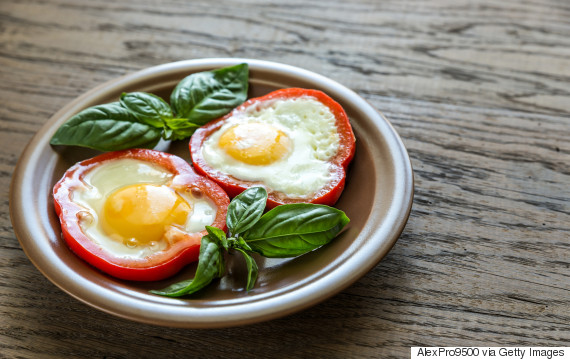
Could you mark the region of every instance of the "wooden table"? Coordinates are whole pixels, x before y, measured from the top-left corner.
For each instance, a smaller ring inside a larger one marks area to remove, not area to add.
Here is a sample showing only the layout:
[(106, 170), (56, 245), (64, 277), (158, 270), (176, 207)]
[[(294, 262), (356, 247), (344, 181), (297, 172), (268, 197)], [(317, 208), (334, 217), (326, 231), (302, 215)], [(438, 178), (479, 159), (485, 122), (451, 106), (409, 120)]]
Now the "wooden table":
[[(409, 358), (411, 346), (558, 346), (570, 344), (570, 4), (565, 0), (503, 1), (434, 0), (280, 1), (220, 1), (2, 0), (0, 7), (0, 185), (0, 358), (86, 358), (159, 357), (224, 357)], [(171, 329), (132, 322), (100, 312), (72, 298), (45, 279), (24, 254), (11, 228), (8, 199), (11, 175), (26, 144), (51, 115), (75, 97), (108, 80), (150, 66), (179, 60), (210, 57), (242, 57), (276, 61), (305, 68), (330, 77), (354, 90), (387, 116), (403, 139), (412, 160), (416, 184), (413, 209), (405, 231), (389, 255), (365, 277), (341, 293), (305, 311), (284, 318), (244, 327), (212, 330)]]

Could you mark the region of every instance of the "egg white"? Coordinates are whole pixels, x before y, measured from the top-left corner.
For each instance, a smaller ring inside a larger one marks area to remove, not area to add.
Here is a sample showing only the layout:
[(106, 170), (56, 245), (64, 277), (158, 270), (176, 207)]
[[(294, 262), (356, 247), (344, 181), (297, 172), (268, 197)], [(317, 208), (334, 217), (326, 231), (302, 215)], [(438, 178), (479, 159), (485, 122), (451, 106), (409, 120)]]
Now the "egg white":
[[(334, 115), (329, 108), (314, 98), (309, 96), (290, 99), (276, 99), (262, 105), (255, 105), (226, 119), (224, 125), (210, 136), (202, 145), (202, 154), (204, 159), (209, 166), (220, 173), (227, 174), (244, 181), (261, 182), (271, 191), (281, 192), (291, 198), (310, 198), (332, 180), (332, 165), (328, 162), (338, 151), (340, 138), (335, 124), (336, 120)], [(292, 142), (292, 148), (288, 155), (268, 165), (250, 165), (237, 160), (226, 153), (218, 144), (221, 135), (234, 125), (246, 123), (261, 123), (268, 124), (285, 133)]]
[[(171, 182), (173, 174), (164, 168), (145, 161), (133, 159), (118, 159), (105, 162), (87, 173), (83, 178), (83, 186), (72, 190), (72, 201), (84, 207), (84, 211), (79, 212), (80, 225), (84, 233), (93, 241), (106, 250), (118, 256), (129, 258), (143, 258), (156, 252), (166, 249), (169, 244), (164, 241), (156, 241), (149, 245), (130, 247), (111, 239), (102, 228), (100, 217), (103, 212), (103, 207), (108, 196), (116, 190), (123, 187), (135, 184), (167, 185)], [(206, 225), (211, 225), (215, 219), (217, 208), (207, 197), (195, 198), (190, 191), (176, 191), (184, 200), (190, 204), (191, 212), (183, 229), (189, 233), (203, 231)]]

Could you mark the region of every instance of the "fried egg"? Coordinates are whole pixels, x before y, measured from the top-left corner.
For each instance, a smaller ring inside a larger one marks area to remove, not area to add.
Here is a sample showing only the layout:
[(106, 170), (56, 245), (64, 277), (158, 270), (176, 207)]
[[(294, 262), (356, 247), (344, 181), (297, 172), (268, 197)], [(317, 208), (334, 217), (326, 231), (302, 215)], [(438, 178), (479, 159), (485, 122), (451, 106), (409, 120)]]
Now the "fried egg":
[(280, 192), (291, 198), (305, 199), (311, 197), (330, 182), (333, 176), (333, 168), (329, 160), (335, 156), (338, 150), (340, 140), (335, 123), (335, 117), (329, 108), (311, 96), (272, 99), (236, 112), (225, 120), (223, 125), (206, 139), (201, 148), (203, 158), (212, 169), (240, 180), (262, 183), (270, 191)]
[(117, 256), (128, 258), (142, 258), (166, 249), (181, 238), (186, 233), (199, 232), (214, 222), (217, 209), (214, 203), (205, 196), (201, 196), (184, 187), (176, 187), (172, 182), (173, 174), (165, 168), (143, 160), (128, 158), (120, 158), (107, 161), (87, 172), (82, 178), (82, 186), (74, 188), (71, 200), (85, 209), (78, 213), (79, 224), (83, 231), (90, 239), (101, 247)]

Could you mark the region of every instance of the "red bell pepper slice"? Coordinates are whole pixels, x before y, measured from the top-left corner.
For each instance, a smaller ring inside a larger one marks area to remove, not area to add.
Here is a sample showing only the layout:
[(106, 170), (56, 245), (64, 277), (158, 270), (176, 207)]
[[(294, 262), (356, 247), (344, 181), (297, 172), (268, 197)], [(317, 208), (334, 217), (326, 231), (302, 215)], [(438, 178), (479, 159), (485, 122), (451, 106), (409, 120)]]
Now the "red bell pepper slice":
[(347, 168), (354, 156), (355, 150), (355, 137), (347, 115), (341, 105), (321, 91), (309, 89), (295, 88), (288, 88), (275, 91), (261, 97), (250, 99), (228, 114), (201, 127), (191, 137), (189, 146), (194, 169), (199, 173), (213, 180), (221, 186), (232, 198), (253, 185), (260, 184), (242, 180), (215, 170), (206, 162), (202, 154), (201, 147), (208, 137), (222, 127), (225, 120), (245, 110), (249, 107), (258, 105), (264, 102), (279, 99), (286, 99), (302, 97), (311, 97), (317, 100), (329, 108), (336, 118), (336, 127), (340, 138), (338, 151), (334, 157), (328, 161), (332, 164), (334, 177), (327, 185), (316, 193), (312, 198), (302, 199), (290, 198), (281, 193), (268, 189), (268, 195), (267, 208), (272, 208), (281, 204), (305, 202), (332, 206), (339, 198), (344, 188)]
[(79, 222), (79, 217), (86, 209), (72, 200), (74, 189), (86, 186), (82, 182), (83, 177), (90, 171), (108, 161), (126, 158), (142, 160), (160, 166), (173, 174), (172, 181), (178, 188), (187, 188), (208, 197), (218, 209), (212, 226), (226, 230), (226, 216), (229, 199), (223, 189), (208, 179), (195, 173), (189, 163), (179, 157), (158, 151), (142, 149), (127, 150), (105, 153), (95, 157), (76, 164), (69, 169), (54, 187), (53, 192), (55, 210), (60, 220), (63, 238), (71, 250), (84, 260), (100, 270), (112, 276), (122, 279), (140, 281), (151, 281), (160, 280), (171, 276), (178, 272), (182, 267), (198, 259), (201, 237), (208, 233), (204, 230), (200, 232), (184, 234), (181, 240), (174, 243), (164, 250), (156, 252), (144, 258), (130, 258), (117, 256), (94, 242), (84, 233)]

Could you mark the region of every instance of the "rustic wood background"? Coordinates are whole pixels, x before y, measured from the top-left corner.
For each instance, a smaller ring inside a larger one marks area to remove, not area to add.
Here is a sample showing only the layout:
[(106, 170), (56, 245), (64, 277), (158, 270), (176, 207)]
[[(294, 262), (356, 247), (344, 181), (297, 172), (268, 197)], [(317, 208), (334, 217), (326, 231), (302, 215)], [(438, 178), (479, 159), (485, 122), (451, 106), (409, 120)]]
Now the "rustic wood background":
[[(365, 0), (343, 1), (184, 0), (140, 1), (92, 0), (0, 0), (0, 302), (0, 358), (33, 358), (220, 357), (404, 358), (410, 356), (410, 346), (558, 346), (570, 344), (570, 3), (566, 0)], [(24, 255), (10, 225), (8, 197), (11, 175), (27, 142), (52, 114), (80, 94), (108, 80), (150, 66), (179, 60), (208, 57), (242, 57), (276, 61), (302, 67), (335, 79), (359, 93), (389, 118), (407, 146), (415, 172), (416, 188), (412, 214), (403, 235), (388, 256), (365, 277), (340, 294), (316, 306), (289, 317), (245, 327), (214, 330), (171, 329), (135, 323), (102, 313), (73, 299), (46, 280)]]

